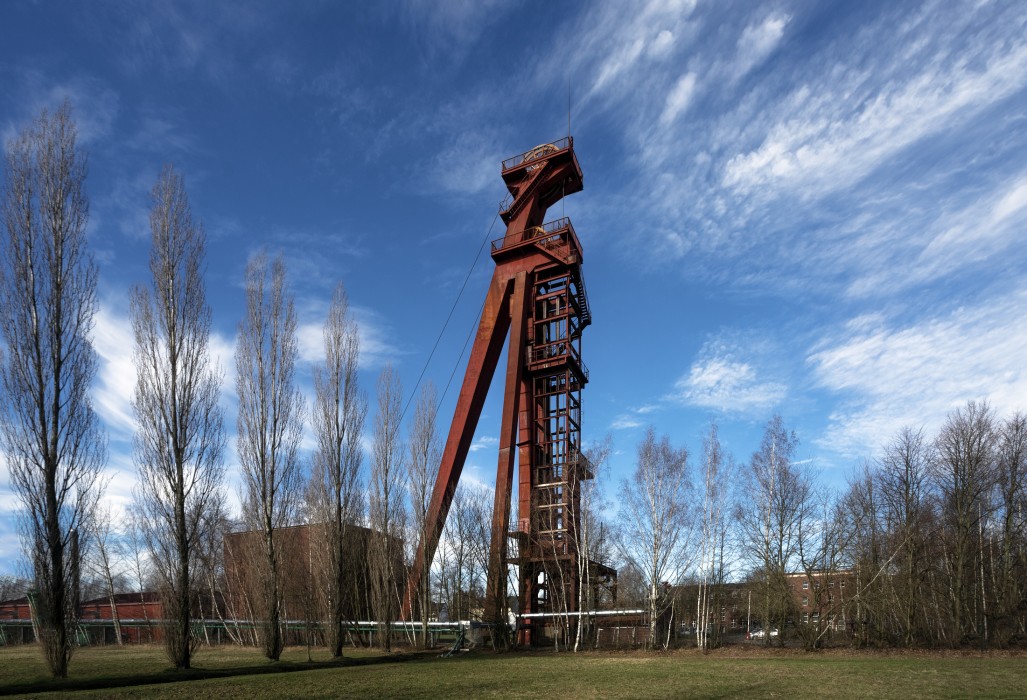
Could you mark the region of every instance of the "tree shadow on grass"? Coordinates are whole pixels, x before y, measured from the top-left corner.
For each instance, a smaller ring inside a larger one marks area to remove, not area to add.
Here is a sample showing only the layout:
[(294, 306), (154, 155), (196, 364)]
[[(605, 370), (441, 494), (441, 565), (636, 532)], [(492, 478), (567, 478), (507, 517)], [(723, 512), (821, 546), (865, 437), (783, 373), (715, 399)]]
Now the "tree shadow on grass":
[(392, 655), (333, 659), (326, 661), (296, 662), (272, 662), (259, 665), (242, 665), (231, 667), (207, 668), (194, 668), (183, 670), (168, 669), (154, 673), (128, 674), (116, 674), (80, 679), (52, 679), (0, 686), (0, 696), (54, 692), (89, 691), (245, 676), (275, 674), (403, 662), (436, 657), (437, 653), (411, 652)]

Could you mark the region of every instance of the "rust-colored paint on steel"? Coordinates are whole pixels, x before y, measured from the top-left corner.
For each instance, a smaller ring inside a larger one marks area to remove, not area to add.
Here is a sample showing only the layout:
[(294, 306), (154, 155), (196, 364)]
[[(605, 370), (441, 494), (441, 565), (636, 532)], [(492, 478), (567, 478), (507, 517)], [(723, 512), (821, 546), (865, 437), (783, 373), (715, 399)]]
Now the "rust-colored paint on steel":
[[(521, 589), (520, 612), (534, 612), (549, 593), (548, 583), (540, 588), (531, 582), (543, 576), (543, 564), (557, 555), (555, 540), (560, 539), (559, 559), (576, 563), (576, 547), (567, 543), (578, 521), (577, 496), (562, 494), (556, 511), (541, 512), (553, 504), (535, 505), (558, 491), (539, 493), (537, 469), (546, 474), (559, 473), (564, 481), (578, 478), (568, 459), (580, 445), (580, 408), (569, 408), (577, 400), (587, 375), (573, 363), (580, 363), (580, 330), (590, 322), (590, 316), (571, 307), (584, 297), (580, 269), (582, 257), (579, 239), (567, 219), (542, 227), (546, 210), (566, 195), (581, 191), (584, 180), (573, 149), (572, 137), (542, 145), (503, 162), (501, 173), (513, 200), (501, 215), (507, 226), (506, 235), (492, 246), (496, 265), (457, 402), (429, 508), (426, 531), (410, 571), (403, 610), (404, 618), (409, 619), (414, 588), (433, 558), (504, 342), (511, 335), (506, 372), (486, 599), (486, 620), (498, 619), (506, 607), (507, 544), (515, 451), (517, 460), (519, 557)], [(553, 303), (549, 296), (557, 299), (552, 321), (537, 317), (536, 304)], [(545, 532), (554, 551), (546, 551), (538, 534)], [(521, 634), (521, 641), (531, 642), (531, 630)], [(536, 325), (548, 337), (536, 339)], [(569, 604), (577, 605), (572, 585)], [(542, 361), (534, 363), (534, 351), (542, 354)], [(554, 296), (547, 291), (550, 284), (558, 289)], [(554, 432), (550, 425), (558, 423), (563, 426)]]
[(514, 350), (523, 346), (527, 312), (527, 274), (523, 271), (516, 274), (510, 307), (510, 337), (504, 395), (505, 400), (501, 423), (500, 443), (498, 456), (494, 508), (487, 575), (487, 584), (485, 616), (487, 620), (504, 606), (506, 598), (506, 572), (507, 546), (511, 492), (517, 432), (520, 422), (521, 391), (520, 386), (524, 371), (524, 353)]

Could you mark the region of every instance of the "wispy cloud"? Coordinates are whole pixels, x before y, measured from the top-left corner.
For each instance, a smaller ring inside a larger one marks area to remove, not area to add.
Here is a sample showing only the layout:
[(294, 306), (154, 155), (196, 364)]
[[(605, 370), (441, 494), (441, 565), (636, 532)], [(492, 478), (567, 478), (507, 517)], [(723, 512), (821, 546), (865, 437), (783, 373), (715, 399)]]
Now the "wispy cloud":
[(628, 414), (618, 414), (610, 424), (610, 430), (619, 430), (634, 429), (642, 426), (644, 423), (635, 416)]
[(952, 56), (932, 56), (919, 72), (868, 91), (861, 87), (867, 76), (852, 70), (835, 85), (803, 86), (782, 101), (766, 136), (758, 148), (732, 157), (725, 165), (722, 185), (749, 196), (758, 194), (760, 199), (790, 193), (806, 198), (819, 197), (857, 181), (904, 148), (928, 136), (953, 127), (985, 107), (1007, 97), (1027, 84), (1027, 45), (1013, 48), (995, 47), (974, 61), (952, 61)]
[(120, 111), (120, 95), (110, 85), (95, 77), (79, 75), (56, 82), (33, 66), (25, 66), (17, 71), (4, 71), (11, 76), (6, 89), (16, 98), (17, 112), (0, 128), (0, 135), (5, 143), (38, 116), (44, 108), (52, 112), (67, 100), (72, 106), (72, 115), (76, 124), (78, 143), (84, 146), (94, 146), (111, 134)]
[[(357, 323), (360, 343), (359, 368), (365, 370), (372, 370), (380, 368), (388, 362), (398, 363), (404, 353), (389, 340), (389, 331), (380, 314), (366, 307), (351, 306), (350, 311)], [(301, 360), (310, 363), (324, 361), (323, 320), (312, 320), (297, 326), (298, 355)]]
[(741, 78), (756, 66), (763, 62), (777, 47), (783, 38), (785, 29), (790, 20), (790, 16), (774, 14), (760, 22), (751, 24), (744, 29), (737, 43), (737, 55), (732, 77), (736, 80)]
[(919, 228), (903, 227), (900, 221), (864, 220), (856, 238), (848, 241), (847, 261), (852, 278), (846, 289), (847, 294), (857, 298), (878, 297), (895, 294), (919, 285), (944, 282), (979, 271), (982, 265), (1004, 258), (1012, 263), (1020, 256), (1015, 250), (1027, 221), (1027, 172), (1023, 171), (1008, 176), (994, 175), (995, 183), (964, 192), (956, 191), (947, 196), (939, 194), (936, 207), (929, 220), (922, 216)]
[[(674, 44), (665, 62), (631, 48), (637, 40), (649, 44), (664, 29), (658, 21), (648, 30), (629, 21), (613, 28), (600, 10), (588, 14), (588, 29), (613, 33), (607, 62), (616, 62), (586, 112), (601, 108), (606, 121), (616, 125), (626, 163), (635, 169), (627, 185), (610, 192), (606, 204), (612, 212), (629, 206), (640, 214), (617, 240), (642, 265), (664, 267), (740, 290), (780, 293), (813, 287), (845, 287), (847, 275), (866, 276), (870, 288), (882, 289), (871, 277), (876, 274), (915, 279), (907, 267), (940, 231), (936, 228), (954, 212), (970, 209), (973, 200), (1007, 215), (998, 229), (987, 226), (990, 214), (955, 235), (968, 241), (990, 230), (1013, 231), (1022, 213), (1017, 154), (996, 142), (996, 125), (989, 113), (1027, 90), (1027, 51), (1022, 14), (1004, 7), (929, 3), (913, 12), (886, 11), (861, 15), (802, 54), (785, 50), (792, 26), (801, 27), (807, 17), (758, 9), (721, 16), (704, 6), (674, 20)], [(1007, 242), (1008, 234), (997, 233), (971, 256), (964, 256), (970, 245), (946, 258), (959, 267)], [(585, 84), (596, 85), (599, 68), (580, 65)], [(739, 79), (765, 64), (759, 80)], [(631, 78), (623, 87), (613, 76), (622, 72)], [(938, 259), (923, 265), (926, 281)], [(1019, 133), (1006, 146), (1023, 142)], [(705, 25), (717, 21), (716, 33)]]
[(496, 447), (499, 443), (498, 438), (487, 436), (481, 436), (471, 444), (470, 449), (471, 452), (476, 452), (484, 450), (490, 450)]
[(660, 118), (661, 123), (667, 125), (671, 123), (688, 108), (696, 88), (696, 73), (688, 72), (681, 77), (667, 96), (665, 106)]
[(692, 365), (688, 375), (679, 379), (675, 386), (682, 401), (697, 406), (725, 412), (741, 412), (745, 413), (772, 408), (785, 397), (785, 387), (779, 383), (760, 381), (755, 370), (750, 364), (721, 358), (710, 358)]
[(97, 381), (92, 396), (97, 411), (110, 430), (124, 436), (131, 436), (136, 431), (136, 423), (131, 405), (136, 381), (136, 372), (133, 360), (134, 337), (126, 314), (119, 314), (109, 306), (101, 305), (94, 319), (93, 343), (100, 360)]
[(832, 413), (820, 445), (838, 454), (851, 457), (872, 453), (904, 426), (925, 426), (930, 430), (936, 428), (947, 414), (969, 400), (987, 398), (1001, 415), (1024, 408), (1027, 395), (1027, 370), (1023, 362), (1023, 348), (1027, 346), (1027, 290), (1021, 289), (979, 305), (961, 307), (949, 313), (904, 324), (877, 317), (860, 317), (822, 342), (807, 358), (817, 384), (843, 398), (842, 407)]
[(505, 11), (514, 4), (507, 0), (441, 0), (437, 1), (421, 0), (406, 0), (401, 4), (402, 14), (416, 42), (432, 56), (448, 54), (449, 59), (462, 58), (469, 47), (491, 26), (501, 20)]
[(740, 349), (719, 341), (713, 341), (704, 346), (687, 373), (676, 381), (672, 398), (685, 404), (726, 413), (747, 414), (766, 412), (781, 402), (787, 394), (786, 385), (759, 375), (754, 359), (745, 358)]

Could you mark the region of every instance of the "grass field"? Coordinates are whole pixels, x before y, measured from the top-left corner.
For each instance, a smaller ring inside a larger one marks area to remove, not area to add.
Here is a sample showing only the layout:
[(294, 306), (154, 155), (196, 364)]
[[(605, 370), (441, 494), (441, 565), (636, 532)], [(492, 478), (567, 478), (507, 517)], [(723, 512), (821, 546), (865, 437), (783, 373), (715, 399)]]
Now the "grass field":
[(33, 647), (0, 647), (0, 696), (89, 697), (233, 698), (330, 697), (389, 698), (505, 698), (509, 697), (622, 698), (765, 698), (769, 697), (890, 698), (1027, 698), (1027, 656), (1022, 653), (896, 653), (836, 651), (808, 654), (793, 651), (729, 648), (705, 656), (696, 652), (555, 654), (548, 652), (512, 653), (471, 652), (448, 660), (435, 654), (382, 654), (349, 650), (343, 663), (332, 662), (323, 651), (314, 650), (314, 662), (307, 663), (305, 649), (289, 649), (278, 664), (267, 664), (256, 650), (231, 647), (199, 651), (195, 669), (180, 674), (168, 669), (160, 647), (86, 648), (75, 653), (69, 681), (48, 680), (38, 650)]

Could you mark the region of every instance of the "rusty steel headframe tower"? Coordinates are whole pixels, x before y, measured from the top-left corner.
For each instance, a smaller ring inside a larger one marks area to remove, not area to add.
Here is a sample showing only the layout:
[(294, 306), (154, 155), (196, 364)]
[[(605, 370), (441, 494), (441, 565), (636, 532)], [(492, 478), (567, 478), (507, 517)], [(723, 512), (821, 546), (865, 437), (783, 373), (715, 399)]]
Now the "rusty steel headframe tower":
[[(505, 341), (509, 334), (486, 597), (485, 619), (493, 622), (505, 619), (508, 562), (519, 566), (519, 613), (577, 611), (577, 532), (580, 522), (580, 482), (593, 476), (581, 449), (581, 390), (588, 380), (588, 371), (581, 359), (581, 336), (591, 317), (581, 271), (582, 249), (574, 229), (567, 217), (544, 224), (546, 210), (567, 195), (583, 190), (583, 178), (571, 136), (504, 160), (500, 171), (511, 197), (500, 214), (507, 226), (505, 237), (493, 241), (491, 253), (496, 265), (481, 316), (433, 492), (424, 536), (410, 572), (403, 616), (409, 616), (412, 593), (432, 559)], [(518, 483), (517, 527), (510, 531), (510, 505), (516, 457)], [(521, 643), (530, 643), (535, 635), (530, 625), (520, 634)], [(518, 541), (518, 557), (508, 557), (508, 538)]]

